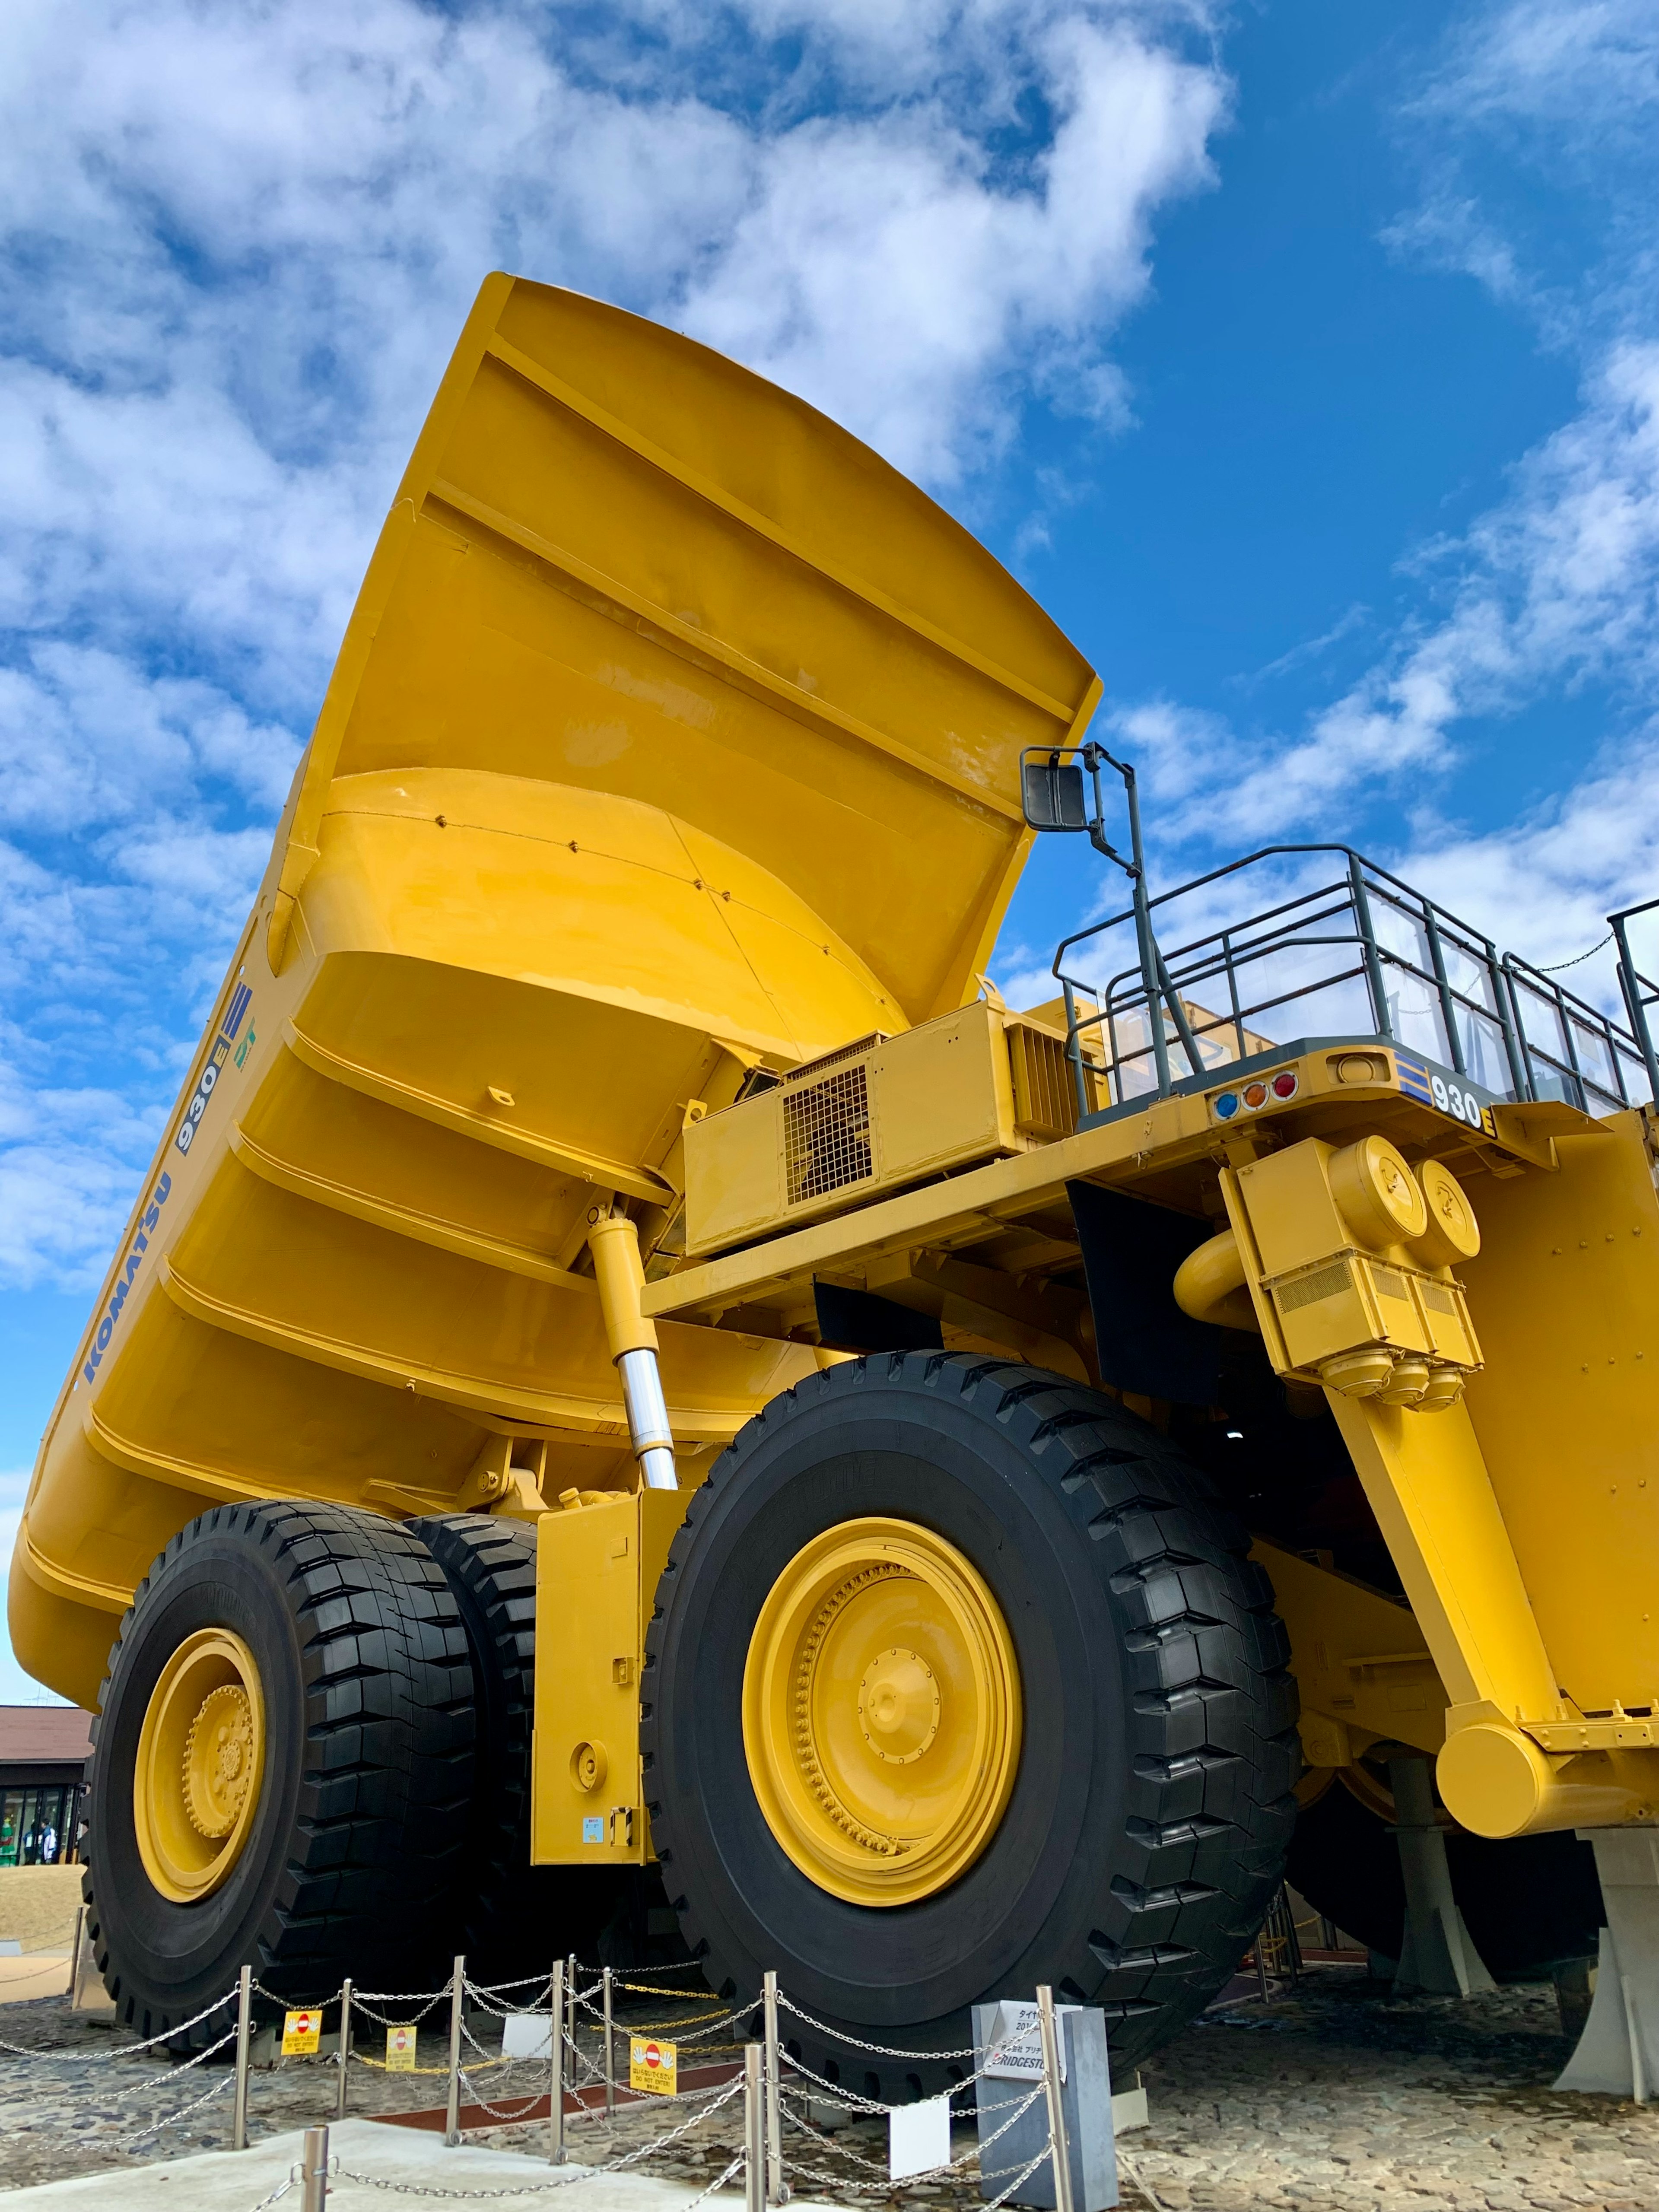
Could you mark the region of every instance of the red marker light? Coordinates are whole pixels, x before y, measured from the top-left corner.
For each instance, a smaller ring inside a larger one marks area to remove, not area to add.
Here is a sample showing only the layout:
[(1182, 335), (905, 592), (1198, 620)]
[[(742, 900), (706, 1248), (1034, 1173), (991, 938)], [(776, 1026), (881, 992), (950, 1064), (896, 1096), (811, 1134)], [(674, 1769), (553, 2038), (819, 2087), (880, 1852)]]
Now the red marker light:
[(1272, 1090), (1274, 1096), (1281, 1101), (1294, 1097), (1298, 1088), (1298, 1078), (1295, 1071), (1286, 1070), (1279, 1073), (1272, 1080)]

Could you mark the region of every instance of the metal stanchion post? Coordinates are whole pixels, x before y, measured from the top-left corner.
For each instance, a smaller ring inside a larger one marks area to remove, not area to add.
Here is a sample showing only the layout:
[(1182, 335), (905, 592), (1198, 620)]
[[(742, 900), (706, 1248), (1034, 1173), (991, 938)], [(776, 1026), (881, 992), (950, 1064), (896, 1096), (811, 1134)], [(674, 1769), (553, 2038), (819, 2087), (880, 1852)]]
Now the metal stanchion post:
[(301, 2161), (301, 2212), (325, 2212), (328, 2160), (328, 2127), (325, 2125), (306, 2129), (304, 2133)]
[(1051, 1985), (1038, 1985), (1036, 1992), (1040, 2024), (1044, 2084), (1050, 2136), (1057, 2212), (1074, 2212), (1068, 2142), (1066, 2128), (1057, 2023)]
[(81, 1954), (88, 1907), (82, 1903), (77, 1909), (72, 1946), (67, 1995), (72, 2009), (77, 1996)]
[(338, 2057), (339, 2074), (337, 2086), (336, 2118), (343, 2121), (347, 2116), (348, 2078), (351, 2033), (352, 1983), (349, 1977), (344, 1979), (342, 1989)]
[(745, 2212), (765, 2212), (766, 2193), (763, 2102), (763, 2045), (750, 2041), (745, 2047), (744, 2104)]
[(233, 2150), (240, 2151), (247, 2147), (247, 2104), (252, 1990), (252, 1968), (244, 1965), (240, 1974), (233, 2124)]
[(1291, 1990), (1298, 1987), (1301, 1965), (1299, 1942), (1293, 1910), (1287, 1890), (1282, 1885), (1279, 1893), (1279, 1907), (1284, 1936), (1286, 1970)]
[(458, 1954), (453, 1962), (447, 2096), (445, 2143), (452, 2148), (459, 2142), (459, 2110), (465, 1982), (465, 1956)]
[(777, 1975), (769, 1969), (763, 1978), (765, 2086), (766, 2194), (768, 2203), (775, 2206), (784, 2204), (789, 2193), (784, 2180), (781, 2144), (781, 2080), (777, 2010)]
[(558, 2166), (565, 2162), (566, 2155), (564, 2132), (564, 2063), (565, 1961), (558, 1959), (552, 1965), (550, 2016), (550, 2087), (549, 2162)]
[(608, 1965), (603, 1970), (604, 2057), (606, 2115), (608, 2122), (614, 2115), (615, 2100), (614, 2031), (613, 2016), (613, 1971)]

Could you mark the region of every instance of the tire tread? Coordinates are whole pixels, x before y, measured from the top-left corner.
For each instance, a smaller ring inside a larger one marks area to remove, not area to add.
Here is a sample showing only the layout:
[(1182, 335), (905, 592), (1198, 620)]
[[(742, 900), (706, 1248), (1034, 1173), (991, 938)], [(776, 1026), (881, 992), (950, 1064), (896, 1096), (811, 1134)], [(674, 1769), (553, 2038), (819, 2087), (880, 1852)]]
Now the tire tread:
[[(1115, 2062), (1131, 2063), (1170, 2039), (1225, 1984), (1257, 1930), (1279, 1882), (1295, 1819), (1294, 1785), (1301, 1767), (1295, 1688), (1267, 1577), (1247, 1557), (1250, 1539), (1242, 1522), (1215, 1499), (1206, 1478), (1153, 1428), (1104, 1395), (1054, 1374), (994, 1358), (937, 1352), (881, 1354), (817, 1372), (781, 1399), (858, 1393), (872, 1376), (910, 1382), (971, 1404), (1020, 1442), (1033, 1473), (1047, 1483), (1095, 1548), (1097, 1570), (1133, 1623), (1125, 1636), (1134, 1735), (1124, 1873), (1103, 1886), (1087, 1942), (1054, 1973), (1074, 2000), (1104, 2008)], [(747, 1424), (691, 1501), (673, 1547), (646, 1641), (641, 1729), (652, 1832), (665, 1870), (674, 1864), (674, 1810), (651, 1790), (655, 1739), (651, 1690), (663, 1639), (663, 1595), (684, 1569), (703, 1517), (758, 1438), (758, 1422)], [(667, 1885), (691, 1949), (720, 1980), (694, 1898), (683, 1895), (671, 1870)], [(851, 2053), (818, 2046), (817, 2061), (839, 2068)], [(891, 2062), (881, 2078), (890, 2090), (901, 2083)]]

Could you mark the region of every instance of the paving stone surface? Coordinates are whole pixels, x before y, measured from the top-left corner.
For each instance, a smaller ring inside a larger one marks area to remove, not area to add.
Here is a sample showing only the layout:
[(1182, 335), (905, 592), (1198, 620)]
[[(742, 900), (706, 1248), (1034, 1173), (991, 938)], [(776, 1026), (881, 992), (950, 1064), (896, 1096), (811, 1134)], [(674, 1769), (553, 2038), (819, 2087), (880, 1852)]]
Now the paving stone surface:
[[(1569, 2051), (1548, 1988), (1514, 1988), (1468, 2002), (1390, 1998), (1355, 1970), (1310, 1973), (1297, 1992), (1210, 2014), (1145, 2068), (1152, 2125), (1124, 2138), (1125, 2203), (1185, 2212), (1659, 2212), (1659, 2110), (1609, 2098), (1556, 2095), (1550, 2085)], [(9, 2186), (228, 2146), (228, 2069), (205, 2066), (183, 2075), (161, 2058), (109, 2059), (120, 2037), (54, 2002), (7, 2008), (0, 2037), (51, 2053), (18, 2059), (0, 2050), (0, 2185)], [(971, 2162), (960, 2182), (887, 2185), (881, 2123), (788, 2136), (800, 2195), (872, 2207), (903, 2203), (963, 2212), (979, 2201)], [(257, 2138), (330, 2116), (334, 2068), (305, 2061), (251, 2077), (251, 2133)], [(688, 2203), (720, 2174), (741, 2142), (740, 2103), (735, 2100), (705, 2125), (650, 2157), (640, 2170), (686, 2184)], [(688, 2117), (689, 2109), (648, 2106), (570, 2127), (573, 2154), (588, 2162), (621, 2156)], [(389, 2076), (356, 2069), (350, 2107), (358, 2116), (442, 2105), (442, 2078)], [(468, 2141), (542, 2153), (546, 2123), (470, 2132)], [(185, 2106), (206, 2089), (219, 2093), (176, 2127), (137, 2140), (159, 2114)], [(505, 2076), (489, 2076), (491, 2101), (501, 2101)], [(957, 2148), (970, 2148), (971, 2130), (957, 2130)], [(520, 2074), (506, 2086), (533, 2087)]]
[[(0, 2191), (108, 2168), (123, 2168), (231, 2147), (233, 2070), (220, 2058), (185, 2069), (161, 2052), (122, 2055), (130, 2039), (108, 2017), (72, 2013), (64, 1998), (9, 2005), (0, 2014)], [(249, 2139), (252, 2140), (331, 2118), (337, 2077), (333, 2063), (306, 2059), (249, 2073)], [(443, 2104), (447, 2083), (441, 2078), (390, 2075), (354, 2068), (351, 2108), (360, 2118)], [(157, 2130), (155, 2124), (171, 2115), (181, 2116)]]

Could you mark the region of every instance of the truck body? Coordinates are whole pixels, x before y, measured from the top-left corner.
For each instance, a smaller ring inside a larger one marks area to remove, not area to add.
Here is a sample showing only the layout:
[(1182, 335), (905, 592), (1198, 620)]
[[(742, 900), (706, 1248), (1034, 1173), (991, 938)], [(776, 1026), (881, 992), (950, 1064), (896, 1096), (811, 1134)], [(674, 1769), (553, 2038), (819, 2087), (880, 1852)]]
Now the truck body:
[[(113, 1628), (167, 1538), (210, 1501), (304, 1495), (399, 1514), (502, 1504), (509, 1469), (541, 1497), (632, 1483), (634, 1463), (592, 1273), (578, 1273), (593, 1206), (619, 1194), (638, 1210), (648, 1272), (672, 1264), (681, 1237), (683, 1127), (690, 1104), (726, 1105), (755, 1069), (781, 1071), (865, 1032), (903, 1030), (974, 994), (1030, 840), (1009, 776), (1021, 745), (1073, 736), (1099, 690), (1082, 658), (981, 547), (895, 471), (811, 409), (700, 346), (578, 295), (495, 276), (482, 289), (382, 531), (246, 927), (52, 1419), (19, 1534), (9, 1617), (22, 1663), (60, 1693), (94, 1706)], [(660, 1355), (677, 1443), (690, 1481), (756, 1408), (812, 1366), (811, 1349), (670, 1323)]]
[[(1046, 1980), (1107, 2008), (1120, 2053), (1152, 2047), (1212, 1995), (1267, 1908), (1297, 1816), (1348, 1800), (1392, 1820), (1404, 1761), (1432, 1764), (1443, 1826), (1493, 1840), (1659, 1826), (1659, 1216), (1650, 999), (1621, 936), (1626, 1028), (1345, 848), (1280, 848), (1152, 899), (1135, 841), (1132, 905), (1063, 945), (1049, 1002), (1010, 1011), (984, 973), (1018, 874), (1038, 829), (1105, 830), (1090, 717), (1099, 679), (1023, 590), (923, 495), (815, 411), (687, 340), (578, 296), (496, 276), (483, 285), (377, 545), (258, 899), (43, 1442), (10, 1575), (13, 1642), (39, 1680), (103, 1713), (99, 1756), (112, 1862), (130, 1834), (181, 1947), (216, 1894), (252, 1901), (174, 1981), (117, 1930), (105, 1974), (166, 2025), (235, 1953), (285, 1957), (255, 1845), (281, 1859), (282, 1667), (198, 1583), (190, 1637), (156, 1623), (195, 1547), (281, 1547), (286, 1512), (328, 1558), (438, 1559), (460, 1605), (448, 1653), (483, 1757), (495, 1670), (533, 1665), (533, 1731), (512, 1739), (526, 1859), (574, 1878), (650, 1878), (714, 1984), (747, 1993), (783, 1957), (842, 2056), (877, 2026), (946, 2051), (969, 2002)], [(514, 1661), (479, 1627), (512, 1552), (525, 1589)]]

